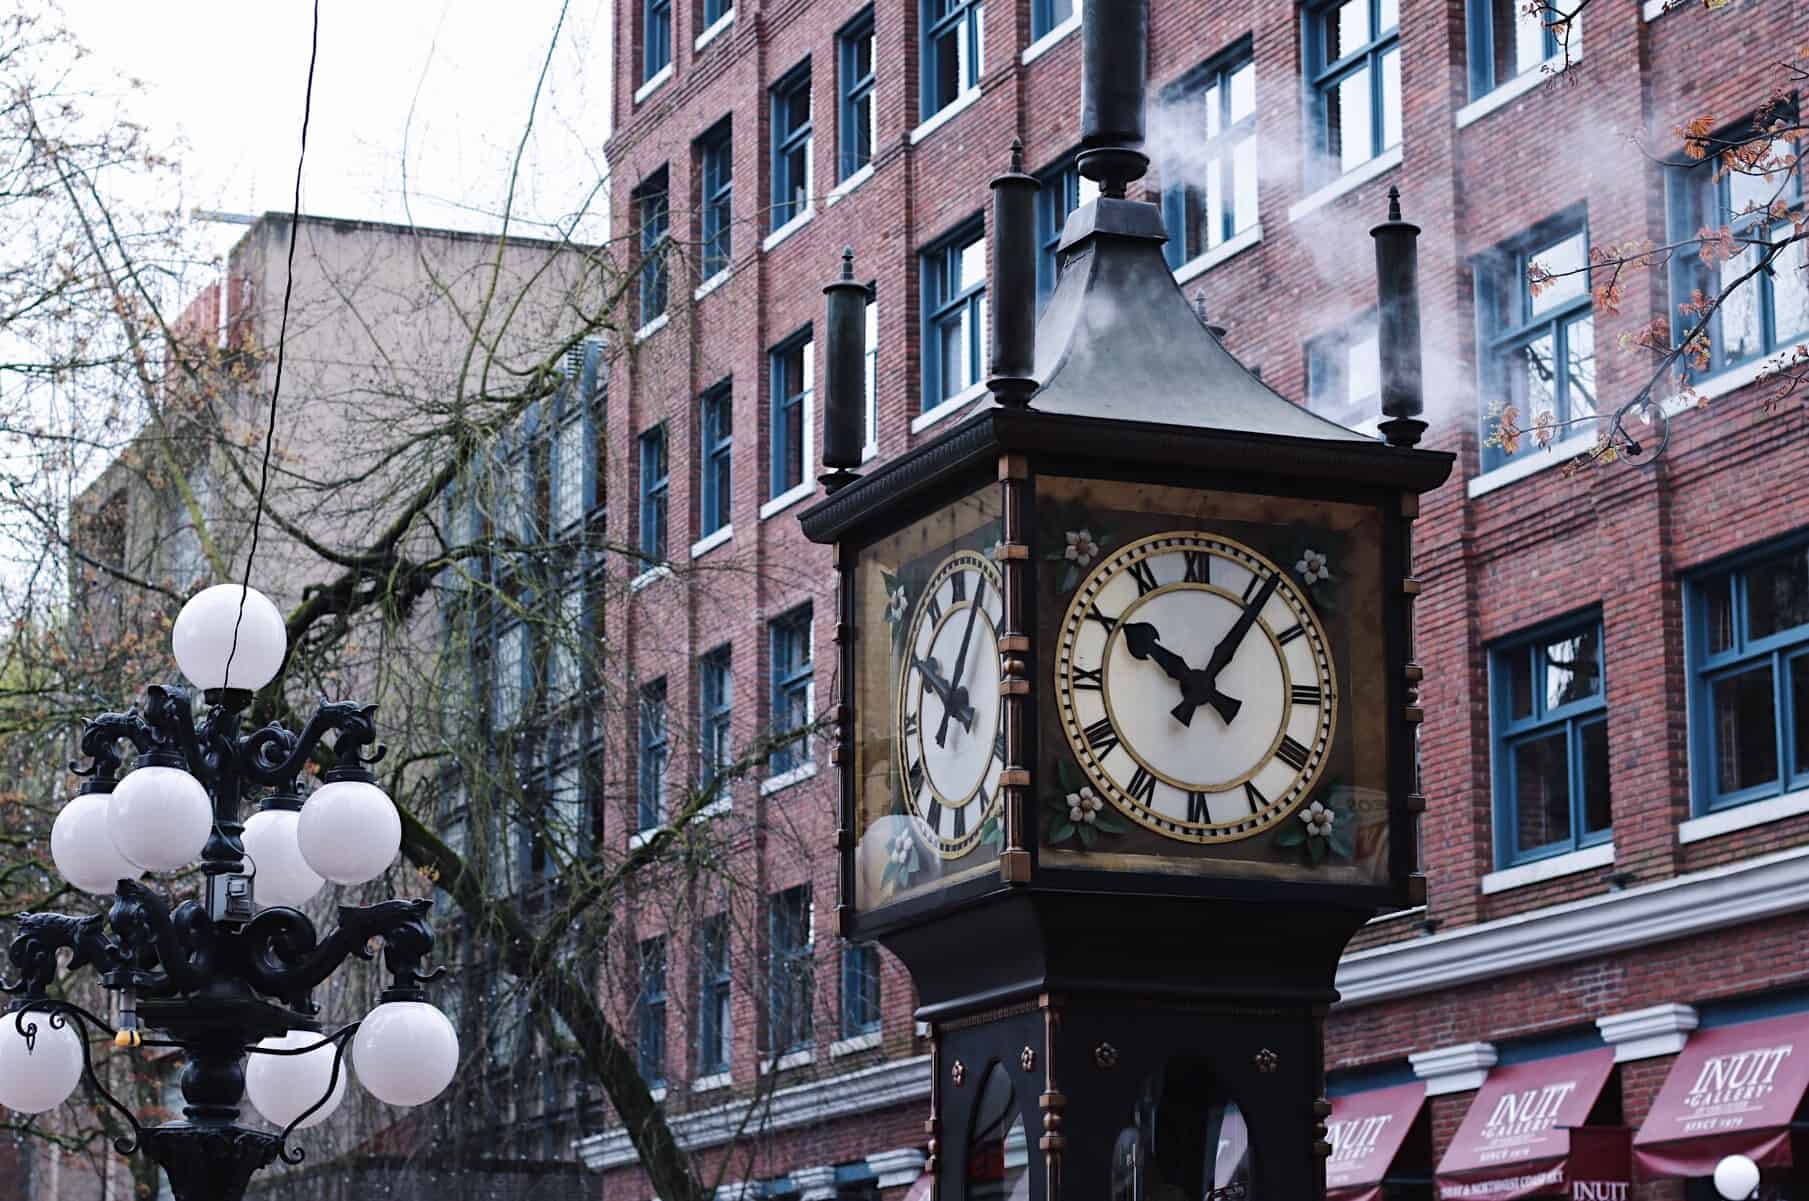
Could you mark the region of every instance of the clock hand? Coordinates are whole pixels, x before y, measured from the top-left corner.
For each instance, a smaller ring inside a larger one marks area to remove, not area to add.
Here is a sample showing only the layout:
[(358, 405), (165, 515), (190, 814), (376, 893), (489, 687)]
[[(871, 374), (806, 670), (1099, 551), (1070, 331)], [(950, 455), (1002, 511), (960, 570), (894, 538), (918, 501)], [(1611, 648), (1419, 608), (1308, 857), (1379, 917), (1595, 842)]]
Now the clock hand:
[[(967, 690), (960, 682), (985, 587), (984, 576), (981, 576), (975, 595), (969, 605), (969, 617), (964, 629), (950, 681), (953, 686), (952, 701), (966, 710), (969, 716), (963, 727), (971, 731), (972, 710), (967, 704)], [(944, 746), (952, 706), (945, 704), (943, 719), (934, 738), (938, 747)]]
[(1241, 702), (1219, 692), (1210, 679), (1201, 680), (1201, 674), (1192, 670), (1181, 656), (1159, 644), (1160, 633), (1151, 623), (1135, 622), (1122, 626), (1127, 648), (1134, 658), (1153, 661), (1181, 686), (1183, 699), (1170, 713), (1185, 726), (1189, 725), (1195, 708), (1202, 703), (1210, 703), (1228, 723), (1241, 707)]
[[(1192, 702), (1195, 706), (1202, 700), (1210, 700), (1206, 692), (1216, 693), (1216, 678), (1220, 671), (1230, 662), (1261, 610), (1273, 594), (1280, 583), (1280, 574), (1270, 574), (1253, 599), (1246, 605), (1233, 625), (1215, 646), (1205, 666), (1192, 676), (1200, 696)], [(1227, 725), (1236, 716), (1236, 707), (1227, 713), (1223, 707), (1214, 703)]]
[(964, 729), (971, 731), (973, 716), (972, 710), (958, 701), (953, 695), (957, 690), (940, 676), (940, 666), (934, 658), (923, 659), (912, 654), (911, 662), (923, 676), (931, 689), (943, 704), (946, 718), (952, 710), (956, 719), (962, 723)]

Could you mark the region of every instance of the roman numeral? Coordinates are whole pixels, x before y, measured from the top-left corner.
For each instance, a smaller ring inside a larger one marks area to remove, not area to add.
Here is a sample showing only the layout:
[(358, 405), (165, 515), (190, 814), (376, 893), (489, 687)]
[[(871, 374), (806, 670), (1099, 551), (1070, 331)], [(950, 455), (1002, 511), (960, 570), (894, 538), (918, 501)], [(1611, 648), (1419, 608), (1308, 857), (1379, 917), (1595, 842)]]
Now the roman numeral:
[(1260, 570), (1254, 570), (1242, 594), (1243, 603), (1247, 606), (1262, 588), (1266, 578), (1264, 573)]
[(962, 572), (956, 572), (949, 577), (949, 583), (952, 601), (958, 603), (966, 599), (966, 574)]
[(1245, 794), (1253, 814), (1261, 812), (1268, 804), (1267, 798), (1260, 792), (1252, 782), (1246, 781), (1244, 785)]
[(1293, 704), (1303, 704), (1317, 706), (1322, 705), (1322, 691), (1317, 685), (1294, 685), (1291, 690), (1291, 700)]
[(918, 715), (915, 711), (906, 715), (903, 725), (903, 735), (907, 738), (917, 735), (919, 724)]
[(1309, 749), (1296, 741), (1290, 736), (1284, 736), (1276, 752), (1276, 757), (1281, 759), (1296, 770), (1300, 770), (1305, 767), (1310, 757)]
[(966, 807), (957, 807), (952, 812), (953, 826), (951, 838), (958, 840), (966, 836)]
[(1153, 592), (1159, 585), (1148, 559), (1140, 559), (1130, 565), (1128, 569), (1128, 573), (1138, 586), (1140, 596)]
[(926, 809), (925, 820), (931, 829), (940, 835), (941, 829), (942, 810), (939, 800), (931, 799)]
[(1127, 789), (1128, 794), (1147, 806), (1153, 803), (1153, 796), (1156, 780), (1154, 776), (1140, 765), (1136, 771)]
[(1197, 823), (1206, 823), (1210, 821), (1208, 807), (1209, 793), (1198, 791), (1188, 791), (1188, 812), (1187, 821)]
[(907, 764), (907, 773), (908, 795), (914, 796), (921, 791), (925, 777), (924, 762), (919, 759)]
[(1298, 623), (1277, 634), (1277, 640), (1279, 644), (1284, 645), (1302, 636), (1305, 632), (1303, 626)]
[(1073, 671), (1072, 687), (1077, 690), (1082, 689), (1098, 691), (1103, 689), (1102, 669), (1098, 668), (1089, 669), (1075, 667)]
[(942, 608), (938, 594), (932, 593), (927, 599), (927, 615), (932, 626), (940, 621), (942, 616)]
[(1085, 615), (1085, 619), (1095, 621), (1105, 627), (1108, 635), (1116, 630), (1119, 619), (1115, 617), (1110, 617), (1104, 614), (1095, 606), (1090, 606)]
[(1007, 755), (1006, 736), (1004, 730), (999, 730), (995, 736), (994, 755), (1002, 764), (1007, 761)]
[(1210, 584), (1210, 555), (1204, 551), (1189, 550), (1184, 552), (1185, 564), (1184, 581), (1189, 583)]
[(1086, 728), (1084, 732), (1085, 739), (1096, 755), (1102, 757), (1108, 754), (1119, 745), (1119, 738), (1111, 722), (1110, 717), (1102, 718)]

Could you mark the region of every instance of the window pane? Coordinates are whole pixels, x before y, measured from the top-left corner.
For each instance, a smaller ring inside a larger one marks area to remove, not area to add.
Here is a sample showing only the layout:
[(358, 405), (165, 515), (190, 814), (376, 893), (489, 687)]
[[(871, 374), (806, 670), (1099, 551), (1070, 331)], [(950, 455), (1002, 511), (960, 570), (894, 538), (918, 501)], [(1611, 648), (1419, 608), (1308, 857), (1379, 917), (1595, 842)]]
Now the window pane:
[(1377, 28), (1380, 33), (1384, 33), (1398, 26), (1399, 20), (1399, 0), (1380, 0), (1379, 9), (1379, 18)]
[(1206, 88), (1200, 100), (1204, 111), (1207, 138), (1216, 137), (1221, 131), (1222, 102), (1220, 87), (1215, 83)]
[(1328, 149), (1338, 160), (1342, 169), (1347, 171), (1372, 158), (1372, 139), (1369, 68), (1362, 68), (1347, 76), (1335, 85), (1327, 97), (1329, 126), (1327, 133)]
[(1540, 649), (1544, 659), (1547, 711), (1597, 695), (1600, 691), (1598, 631), (1593, 627), (1568, 637), (1544, 643)]
[(805, 128), (810, 122), (810, 110), (811, 90), (809, 85), (794, 87), (784, 98), (784, 134), (788, 136)]
[(1532, 650), (1523, 648), (1503, 655), (1499, 660), (1506, 675), (1506, 685), (1510, 709), (1510, 718), (1517, 720), (1532, 716), (1534, 712), (1533, 695)]
[(1716, 680), (1711, 684), (1712, 732), (1715, 747), (1717, 791), (1724, 794), (1776, 780), (1778, 767), (1772, 671), (1768, 663)]
[(1370, 40), (1369, 17), (1371, 0), (1347, 0), (1326, 14), (1326, 32), (1327, 62), (1332, 62), (1362, 47)]
[(1565, 304), (1583, 295), (1588, 287), (1585, 269), (1587, 263), (1586, 240), (1584, 233), (1580, 231), (1570, 236), (1541, 248), (1528, 255), (1529, 265), (1535, 265), (1554, 277), (1531, 298), (1531, 314), (1537, 315)]
[(1701, 585), (1705, 620), (1707, 651), (1712, 654), (1727, 651), (1734, 644), (1732, 592), (1732, 575), (1728, 574), (1710, 579)]
[(1229, 121), (1234, 124), (1255, 112), (1255, 63), (1250, 62), (1238, 67), (1231, 75), (1228, 83), (1229, 101)]
[(1372, 329), (1354, 339), (1348, 347), (1347, 378), (1349, 382), (1349, 402), (1355, 407), (1363, 407), (1380, 394), (1379, 340), (1377, 332)]
[[(1809, 332), (1809, 242), (1799, 240), (1786, 247), (1773, 264), (1772, 284), (1774, 321), (1773, 346), (1795, 342)], [(1794, 230), (1787, 224), (1774, 227), (1770, 235), (1774, 243), (1789, 238)]]
[(944, 400), (955, 395), (967, 386), (965, 372), (967, 360), (966, 347), (966, 321), (967, 311), (965, 307), (938, 324), (937, 335), (940, 349), (941, 395), (936, 400)]
[[(1737, 286), (1723, 301), (1719, 311), (1725, 360), (1729, 362), (1739, 361), (1760, 353), (1763, 349), (1761, 325), (1761, 289), (1749, 286)], [(1748, 247), (1735, 257), (1721, 264), (1715, 287), (1724, 290), (1753, 268), (1756, 262), (1757, 248)]]
[(1203, 217), (1203, 248), (1210, 248), (1217, 245), (1223, 240), (1225, 199), (1222, 178), (1222, 160), (1215, 156), (1206, 164), (1205, 179), (1206, 208)]
[(1510, 402), (1520, 407), (1523, 421), (1534, 418), (1540, 413), (1555, 409), (1554, 347), (1552, 334), (1547, 332), (1525, 344), (1511, 349), (1506, 356), (1507, 392)]
[(1257, 139), (1253, 136), (1244, 139), (1235, 146), (1232, 159), (1232, 193), (1234, 232), (1241, 232), (1257, 224), (1258, 206), (1258, 172)]
[(1596, 413), (1595, 363), (1592, 316), (1585, 315), (1566, 326), (1567, 377), (1569, 417), (1573, 419)]
[(1397, 48), (1389, 50), (1382, 58), (1382, 149), (1400, 144), (1402, 136), (1401, 52)]
[(962, 292), (985, 283), (986, 276), (986, 244), (984, 238), (980, 238), (960, 248), (958, 255), (958, 276), (956, 282), (956, 292)]
[(1809, 622), (1809, 556), (1799, 549), (1758, 564), (1745, 572), (1747, 603), (1748, 637), (1756, 640)]
[(1498, 0), (1504, 4), (1510, 4), (1514, 10), (1515, 27), (1514, 31), (1515, 67), (1514, 73), (1518, 74), (1539, 66), (1545, 58), (1545, 13), (1541, 10), (1530, 10), (1522, 0)]
[(1723, 215), (1723, 221), (1738, 224), (1741, 215), (1767, 210), (1779, 192), (1780, 178), (1736, 170), (1728, 173), (1725, 183), (1726, 206)]
[(1583, 834), (1597, 833), (1610, 829), (1612, 824), (1606, 722), (1597, 721), (1581, 727), (1578, 732), (1582, 762), (1582, 780), (1584, 793), (1581, 799)]
[(1569, 772), (1566, 731), (1560, 730), (1517, 744), (1512, 749), (1514, 782), (1514, 824), (1516, 849), (1524, 851), (1571, 839)]

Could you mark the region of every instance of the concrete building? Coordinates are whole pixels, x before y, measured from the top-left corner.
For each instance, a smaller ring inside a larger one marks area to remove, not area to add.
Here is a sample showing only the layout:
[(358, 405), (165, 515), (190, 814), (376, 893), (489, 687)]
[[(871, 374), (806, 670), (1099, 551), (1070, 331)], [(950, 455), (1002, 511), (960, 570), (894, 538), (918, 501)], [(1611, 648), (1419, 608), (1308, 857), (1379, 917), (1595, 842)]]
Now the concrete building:
[[(1518, 0), (1270, 0), (1241, 4), (1153, 0), (1150, 37), (1152, 197), (1164, 202), (1177, 283), (1227, 329), (1226, 345), (1279, 390), (1352, 425), (1376, 416), (1371, 226), (1397, 184), (1420, 239), (1431, 445), (1458, 453), (1458, 478), (1429, 499), (1418, 527), (1427, 906), (1377, 918), (1350, 951), (1326, 1030), (1342, 1184), (1427, 1197), (1442, 1166), (1455, 1196), (1553, 1188), (1556, 1181), (1482, 1182), (1463, 1125), (1475, 1102), (1549, 1086), (1582, 1054), (1564, 1109), (1523, 1115), (1531, 1150), (1495, 1158), (1541, 1173), (1568, 1154), (1553, 1122), (1642, 1127), (1676, 1118), (1664, 1082), (1770, 1017), (1809, 1031), (1809, 797), (1799, 765), (1809, 764), (1809, 622), (1809, 437), (1796, 415), (1767, 406), (1759, 372), (1809, 333), (1802, 244), (1719, 318), (1714, 349), (1693, 381), (1707, 407), (1674, 406), (1669, 447), (1650, 465), (1565, 466), (1596, 442), (1596, 422), (1650, 379), (1653, 357), (1627, 341), (1736, 266), (1703, 267), (1691, 247), (1655, 270), (1622, 272), (1618, 308), (1596, 312), (1578, 275), (1531, 289), (1526, 266), (1582, 269), (1592, 248), (1686, 239), (1745, 210), (1746, 193), (1687, 157), (1679, 127), (1705, 113), (1729, 130), (1761, 109), (1786, 77), (1760, 48), (1804, 45), (1809, 8), (1776, 0), (1741, 0), (1720, 10), (1662, 0), (1595, 0), (1563, 36), (1518, 17)], [(984, 372), (987, 188), (1015, 136), (1045, 185), (1040, 226), (1049, 282), (1063, 217), (1087, 196), (1073, 168), (1080, 40), (1068, 0), (939, 0), (929, 3), (620, 0), (612, 161), (613, 219), (649, 256), (635, 291), (637, 331), (610, 379), (607, 424), (639, 448), (611, 463), (616, 538), (640, 548), (645, 566), (605, 632), (627, 685), (654, 689), (662, 719), (609, 733), (614, 759), (685, 762), (663, 732), (667, 711), (739, 741), (818, 711), (811, 680), (828, 690), (833, 602), (827, 553), (804, 542), (794, 517), (816, 490), (815, 322), (844, 244), (872, 286), (870, 445), (882, 459), (937, 435), (978, 396)], [(901, 1196), (922, 1163), (929, 1045), (897, 963), (834, 939), (834, 775), (823, 754), (791, 754), (731, 796), (736, 814), (796, 837), (749, 843), (741, 871), (765, 906), (731, 947), (652, 905), (631, 915), (647, 971), (612, 997), (678, 1130), (733, 1196)], [(1634, 1197), (1704, 1196), (1702, 1146), (1665, 1158), (1657, 1124), (1641, 1138)], [(651, 1197), (623, 1130), (614, 1125), (579, 1144), (608, 1198)], [(1567, 421), (1552, 451), (1491, 446), (1494, 409)], [(661, 820), (658, 806), (624, 794), (601, 836), (624, 847)], [(1362, 1111), (1403, 1135), (1365, 1160)], [(1762, 1151), (1778, 1164), (1797, 1137), (1770, 1113)], [(708, 594), (670, 579), (664, 562), (719, 573)], [(729, 696), (719, 684), (729, 662), (758, 682)], [(1800, 183), (1777, 178), (1780, 199), (1800, 206)], [(755, 983), (725, 987), (732, 962)]]

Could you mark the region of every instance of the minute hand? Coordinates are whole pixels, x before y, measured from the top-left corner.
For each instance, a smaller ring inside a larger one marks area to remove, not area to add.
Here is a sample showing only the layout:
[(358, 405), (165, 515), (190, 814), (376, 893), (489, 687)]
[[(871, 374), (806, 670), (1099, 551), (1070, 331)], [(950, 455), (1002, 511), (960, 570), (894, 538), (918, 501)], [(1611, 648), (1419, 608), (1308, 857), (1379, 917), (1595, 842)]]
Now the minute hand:
[[(1216, 690), (1216, 680), (1219, 673), (1232, 659), (1257, 617), (1280, 583), (1280, 574), (1270, 574), (1254, 597), (1244, 608), (1233, 625), (1215, 646), (1205, 666), (1193, 675), (1192, 679), (1198, 682), (1202, 695), (1206, 689)], [(1192, 695), (1187, 701), (1197, 702)], [(1226, 717), (1227, 725), (1232, 718)]]

